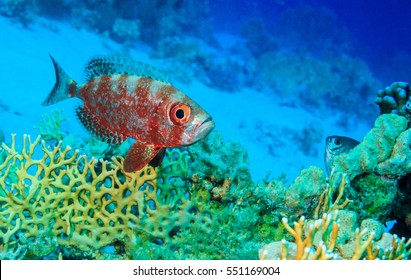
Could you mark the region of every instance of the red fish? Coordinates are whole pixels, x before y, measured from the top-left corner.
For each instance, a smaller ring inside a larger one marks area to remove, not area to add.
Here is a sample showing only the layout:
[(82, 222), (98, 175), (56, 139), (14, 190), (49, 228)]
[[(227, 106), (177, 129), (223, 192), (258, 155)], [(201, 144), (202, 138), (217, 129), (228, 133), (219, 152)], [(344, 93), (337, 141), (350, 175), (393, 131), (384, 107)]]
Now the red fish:
[(83, 125), (92, 133), (104, 141), (112, 144), (119, 145), (129, 137), (134, 138), (135, 142), (127, 153), (124, 163), (124, 171), (131, 172), (139, 170), (148, 164), (158, 166), (163, 158), (165, 148), (178, 147), (190, 145), (206, 137), (212, 130), (214, 126), (211, 116), (190, 98), (170, 84), (167, 77), (161, 72), (152, 66), (120, 57), (101, 56), (93, 58), (86, 66), (85, 73), (88, 82), (80, 85), (70, 78), (58, 64), (54, 58), (50, 56), (54, 65), (56, 76), (56, 82), (51, 92), (42, 105), (50, 105), (69, 98), (78, 97), (85, 103), (77, 108), (76, 113)]

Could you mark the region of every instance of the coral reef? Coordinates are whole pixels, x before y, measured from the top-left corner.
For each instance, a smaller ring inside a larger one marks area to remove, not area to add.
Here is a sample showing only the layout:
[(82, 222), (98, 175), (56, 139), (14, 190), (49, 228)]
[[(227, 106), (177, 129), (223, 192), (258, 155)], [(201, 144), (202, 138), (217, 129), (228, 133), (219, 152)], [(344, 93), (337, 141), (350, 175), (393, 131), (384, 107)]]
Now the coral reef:
[[(352, 179), (358, 175), (365, 173), (371, 173), (377, 170), (377, 166), (389, 159), (394, 148), (394, 146), (399, 145), (403, 146), (404, 144), (399, 144), (396, 140), (407, 127), (407, 120), (403, 117), (392, 114), (380, 115), (375, 122), (374, 128), (365, 136), (361, 143), (349, 152), (345, 154), (338, 156), (334, 159), (334, 164), (335, 172), (339, 171), (345, 173), (349, 174), (349, 178)], [(379, 173), (379, 175), (391, 175), (387, 172), (396, 172), (392, 169), (385, 173)], [(395, 173), (390, 174), (394, 175)]]
[[(113, 158), (109, 161), (90, 159), (79, 151), (69, 147), (63, 148), (62, 140), (55, 146), (50, 147), (39, 137), (34, 140), (25, 135), (20, 151), (13, 135), (10, 146), (3, 144), (2, 149), (6, 156), (0, 167), (0, 199), (2, 215), (0, 222), (0, 242), (2, 246), (1, 258), (54, 259), (58, 258), (99, 259), (125, 258), (142, 259), (257, 259), (257, 249), (265, 242), (283, 238), (285, 232), (280, 223), (282, 215), (296, 216), (300, 214), (309, 215), (316, 207), (325, 186), (325, 176), (322, 170), (314, 167), (305, 171), (287, 189), (281, 181), (262, 182), (256, 185), (251, 181), (245, 151), (238, 143), (223, 143), (221, 135), (215, 134), (208, 141), (200, 142), (190, 151), (169, 149), (161, 166), (155, 169), (147, 167), (140, 173), (123, 173), (122, 168), (122, 158)], [(219, 242), (221, 236), (227, 236), (227, 243)], [(107, 253), (107, 248), (112, 248), (113, 253)]]
[(335, 56), (333, 59), (323, 60), (309, 54), (300, 54), (276, 52), (266, 52), (259, 57), (257, 61), (257, 68), (262, 82), (271, 88), (271, 91), (276, 95), (286, 100), (290, 103), (296, 102), (305, 106), (303, 107), (322, 108), (326, 107), (337, 109), (344, 108), (344, 110), (362, 118), (368, 118), (373, 114), (372, 101), (369, 96), (372, 91), (380, 86), (379, 81), (374, 78), (370, 70), (364, 61), (344, 55)]
[[(355, 213), (348, 211), (340, 211), (336, 210), (328, 214), (324, 214), (322, 218), (315, 220), (307, 220), (303, 217), (293, 224), (292, 228), (285, 217), (282, 221), (288, 232), (292, 235), (294, 242), (284, 240), (271, 243), (266, 245), (259, 250), (259, 255), (260, 259), (309, 259), (313, 260), (318, 259), (351, 259), (355, 260), (362, 259), (388, 259), (392, 260), (407, 259), (411, 252), (411, 238), (407, 241), (403, 238), (398, 238), (397, 236), (386, 233), (381, 233), (382, 224), (375, 221), (372, 222), (368, 220), (363, 221), (360, 229), (355, 219)], [(365, 226), (371, 226), (367, 229)]]
[(39, 11), (37, 9), (33, 9), (33, 6), (29, 4), (26, 0), (4, 0), (0, 5), (0, 15), (8, 17), (13, 18), (24, 26), (27, 27), (33, 22), (35, 17), (35, 13)]
[[(288, 187), (280, 180), (253, 182), (250, 175), (247, 151), (237, 142), (225, 142), (219, 133), (214, 132), (202, 141), (183, 149), (168, 149), (163, 162), (157, 169), (147, 167), (138, 173), (124, 173), (122, 169), (122, 157), (108, 157), (120, 153), (90, 138), (80, 139), (73, 135), (63, 134), (63, 139), (58, 141), (45, 128), (47, 142), (39, 137), (34, 140), (25, 135), (20, 149), (16, 141), (16, 136), (12, 136), (10, 145), (2, 144), (0, 170), (0, 202), (2, 215), (0, 221), (0, 258), (5, 259), (186, 259), (255, 259), (259, 248), (269, 243), (260, 253), (260, 258), (310, 258), (319, 259), (342, 258), (409, 258), (409, 242), (382, 231), (382, 222), (394, 217), (408, 225), (410, 182), (401, 172), (387, 179), (388, 173), (381, 173), (403, 165), (407, 159), (399, 157), (409, 147), (405, 117), (386, 113), (377, 119), (376, 124), (361, 144), (345, 156), (359, 157), (373, 166), (362, 163), (347, 165), (342, 155), (335, 161), (331, 177), (327, 180), (322, 169), (317, 167), (306, 168)], [(44, 117), (43, 126), (52, 126), (57, 131), (61, 131), (61, 112)], [(303, 215), (311, 221), (301, 220), (292, 228), (284, 218), (297, 221)], [(378, 141), (387, 149), (378, 147), (371, 156), (368, 150)], [(84, 155), (87, 150), (105, 159), (98, 160)], [(380, 182), (367, 183), (361, 180), (369, 176)], [(76, 150), (67, 146), (68, 142), (77, 145)], [(293, 237), (295, 242), (279, 240)], [(221, 236), (227, 239), (221, 244)], [(363, 151), (356, 155), (355, 149)], [(394, 201), (402, 203), (395, 207)]]
[[(146, 168), (140, 173), (123, 173), (122, 168), (122, 158), (113, 158), (110, 162), (101, 160), (90, 159), (69, 147), (62, 149), (62, 141), (54, 147), (47, 147), (45, 142), (39, 137), (33, 140), (28, 136), (24, 136), (21, 150), (18, 150), (14, 135), (11, 145), (2, 144), (2, 150), (8, 154), (0, 167), (0, 202), (2, 206), (0, 224), (0, 242), (2, 246), (1, 258), (106, 258), (170, 259), (203, 258), (256, 258), (256, 243), (252, 241), (252, 232), (239, 233), (255, 224), (259, 217), (247, 203), (237, 205), (234, 212), (229, 203), (220, 203), (212, 198), (212, 193), (199, 183), (191, 184), (187, 179), (189, 158), (188, 153), (177, 149), (168, 150), (162, 165), (158, 169)], [(217, 242), (221, 234), (229, 237), (231, 244)], [(115, 255), (105, 252), (107, 247), (113, 247)], [(213, 243), (212, 247), (204, 239)], [(40, 155), (39, 159), (35, 158), (36, 153)]]
[[(155, 185), (156, 176), (154, 170), (146, 169), (139, 174), (131, 174), (128, 182), (124, 174), (119, 175), (121, 162), (110, 163), (94, 159), (88, 160), (83, 156), (78, 156), (78, 151), (72, 151), (69, 147), (62, 149), (60, 144), (53, 148), (47, 148), (44, 141), (40, 142), (40, 136), (33, 141), (29, 136), (24, 136), (21, 152), (17, 150), (17, 145), (13, 134), (11, 146), (3, 144), (1, 148), (9, 153), (1, 166), (0, 190), (0, 201), (2, 205), (0, 227), (1, 231), (0, 236), (5, 251), (15, 248), (19, 245), (26, 247), (26, 254), (42, 257), (47, 253), (39, 253), (34, 244), (44, 238), (57, 238), (52, 243), (56, 249), (57, 244), (66, 246), (75, 245), (81, 250), (86, 251), (103, 247), (117, 240), (135, 243), (134, 231), (139, 229), (132, 226), (140, 223), (138, 213), (147, 213), (147, 203), (142, 197), (150, 197), (148, 185)], [(38, 160), (34, 158), (35, 151), (40, 148), (44, 152), (44, 156)], [(141, 198), (129, 195), (136, 189), (142, 193)], [(148, 187), (144, 190), (139, 190), (143, 185)], [(51, 247), (48, 253), (55, 252)]]
[(391, 113), (400, 115), (405, 117), (409, 120), (411, 117), (411, 102), (410, 87), (408, 83), (402, 82), (394, 82), (389, 86), (382, 90), (378, 90), (377, 97), (374, 102), (380, 107), (380, 114), (389, 114)]
[[(337, 156), (334, 161), (332, 172), (336, 178), (340, 177), (346, 173), (351, 184), (346, 189), (347, 198), (357, 201), (349, 206), (349, 209), (353, 210), (359, 214), (360, 219), (373, 218), (383, 222), (396, 219), (403, 221), (406, 214), (395, 206), (400, 201), (404, 206), (409, 203), (410, 196), (400, 184), (401, 180), (410, 173), (410, 164), (409, 160), (411, 135), (409, 129), (407, 129), (408, 122), (406, 118), (395, 114), (384, 114), (377, 118), (373, 129), (366, 135), (361, 143), (348, 153)], [(403, 207), (403, 209), (409, 209), (409, 207)]]
[[(192, 162), (191, 167), (189, 170), (188, 177), (196, 177), (196, 180), (207, 180), (210, 182), (210, 186), (221, 185), (226, 181), (228, 181), (240, 189), (248, 186), (252, 184), (252, 180), (249, 170), (249, 161), (247, 151), (237, 142), (231, 142), (225, 143), (221, 134), (217, 132), (212, 132), (206, 139), (188, 147), (188, 153), (190, 154)], [(220, 151), (217, 153), (214, 151)]]
[(166, 37), (180, 36), (182, 34), (211, 40), (209, 9), (209, 1), (198, 3), (192, 1), (166, 0), (125, 1), (113, 0), (104, 1), (88, 0), (75, 3), (71, 0), (59, 1), (26, 1), (22, 0), (14, 1), (9, 0), (0, 2), (0, 14), (12, 17), (26, 26), (32, 23), (37, 15), (55, 19), (56, 18), (68, 20), (74, 26), (78, 28), (85, 28), (101, 34), (107, 34), (112, 38), (121, 42), (129, 42), (138, 38), (149, 44), (154, 45), (162, 39)]
[[(216, 258), (222, 249), (218, 249), (215, 253), (200, 251), (196, 251), (207, 237), (221, 225), (221, 220), (228, 221), (233, 214), (217, 205), (213, 209), (209, 191), (187, 184), (184, 179), (188, 171), (188, 153), (177, 150), (168, 150), (163, 163), (157, 170), (147, 167), (138, 173), (123, 173), (122, 168), (122, 158), (113, 158), (111, 162), (93, 159), (89, 160), (77, 150), (73, 151), (70, 147), (61, 148), (61, 143), (50, 149), (40, 137), (33, 140), (28, 136), (24, 136), (21, 150), (17, 150), (17, 145), (13, 134), (11, 146), (2, 145), (2, 149), (7, 152), (7, 157), (0, 167), (0, 202), (2, 206), (0, 224), (0, 237), (3, 258), (55, 258), (59, 255), (64, 258), (114, 258), (103, 251), (108, 246), (114, 247), (117, 258), (191, 258), (195, 257)], [(45, 154), (38, 159), (33, 158), (40, 150)], [(241, 243), (241, 236), (234, 241)]]
[[(289, 8), (280, 13), (277, 19), (277, 23), (271, 31), (275, 38), (288, 48), (294, 49), (297, 52), (308, 52), (321, 56), (333, 54), (346, 53), (351, 49), (351, 39), (345, 27), (340, 23), (336, 14), (331, 10), (325, 7), (316, 7), (305, 4), (301, 4), (294, 7)], [(299, 20), (294, 20), (298, 18)]]
[(126, 19), (119, 18), (115, 19), (112, 32), (113, 32), (113, 36), (115, 40), (117, 37), (117, 41), (121, 41), (123, 40), (127, 42), (125, 43), (131, 44), (132, 40), (139, 38), (140, 34), (140, 23), (137, 19), (133, 20)]

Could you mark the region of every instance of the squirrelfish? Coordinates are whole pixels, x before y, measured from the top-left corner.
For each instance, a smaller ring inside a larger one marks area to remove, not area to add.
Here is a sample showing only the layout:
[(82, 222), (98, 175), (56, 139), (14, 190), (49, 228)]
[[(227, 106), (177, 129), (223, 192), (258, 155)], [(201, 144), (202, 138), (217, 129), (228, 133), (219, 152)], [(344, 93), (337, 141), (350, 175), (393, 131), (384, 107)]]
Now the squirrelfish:
[(327, 174), (330, 175), (332, 163), (333, 163), (335, 156), (348, 152), (359, 144), (360, 142), (354, 139), (348, 137), (340, 136), (330, 136), (326, 138), (326, 144), (324, 158)]
[(135, 143), (131, 147), (124, 160), (124, 171), (129, 172), (140, 170), (149, 163), (154, 166), (158, 166), (161, 162), (166, 148), (187, 146), (197, 142), (207, 136), (215, 126), (211, 116), (190, 98), (170, 84), (166, 75), (152, 66), (125, 58), (112, 56), (99, 56), (90, 60), (85, 69), (86, 83), (80, 84), (71, 79), (59, 65), (54, 58), (50, 56), (54, 66), (56, 77), (56, 82), (51, 92), (42, 105), (50, 105), (69, 98), (76, 97), (83, 100), (83, 104), (76, 109), (76, 114), (85, 128), (102, 140), (111, 144), (118, 145), (125, 141), (128, 137), (135, 139)]

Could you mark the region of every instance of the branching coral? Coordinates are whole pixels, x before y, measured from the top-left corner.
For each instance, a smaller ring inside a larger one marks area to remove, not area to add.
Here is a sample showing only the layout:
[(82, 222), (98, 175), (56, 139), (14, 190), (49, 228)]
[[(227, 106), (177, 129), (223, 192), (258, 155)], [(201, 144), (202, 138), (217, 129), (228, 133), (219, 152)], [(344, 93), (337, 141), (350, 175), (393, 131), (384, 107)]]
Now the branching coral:
[[(344, 190), (349, 184), (347, 176), (343, 176), (342, 180), (338, 186), (333, 173), (330, 181), (320, 198), (318, 205), (314, 212), (314, 220), (307, 219), (303, 216), (291, 226), (286, 218), (281, 219), (284, 227), (292, 237), (293, 241), (286, 241), (286, 239), (270, 243), (261, 248), (259, 252), (260, 259), (363, 259), (407, 259), (411, 252), (411, 239), (407, 241), (403, 238), (401, 239), (394, 235), (383, 233), (383, 225), (376, 220), (370, 219), (363, 220), (360, 228), (359, 226), (357, 213), (345, 210), (338, 210), (345, 208), (350, 201), (346, 199), (343, 203), (340, 202), (343, 196)], [(317, 218), (319, 211), (323, 213), (321, 218)]]
[[(298, 260), (307, 259), (350, 259), (354, 260), (363, 259), (367, 259), (371, 260), (378, 259), (388, 259), (392, 260), (401, 259), (407, 259), (411, 254), (411, 238), (407, 242), (404, 238), (400, 239), (396, 235), (384, 234), (381, 239), (374, 241), (375, 237), (375, 232), (371, 232), (366, 228), (362, 229), (356, 228), (350, 233), (352, 237), (346, 245), (344, 240), (344, 242), (339, 241), (341, 226), (339, 220), (339, 211), (334, 211), (329, 214), (324, 214), (322, 218), (312, 221), (307, 220), (303, 217), (293, 224), (292, 228), (285, 217), (282, 221), (288, 232), (292, 235), (294, 242), (289, 242), (285, 240), (274, 242), (266, 245), (259, 251), (260, 259), (294, 259)], [(352, 228), (356, 224), (350, 224)]]
[[(67, 137), (53, 147), (48, 147), (47, 142), (25, 136), (20, 149), (13, 135), (11, 145), (2, 144), (0, 167), (0, 257), (5, 258), (110, 258), (164, 259), (253, 259), (262, 244), (276, 241), (264, 249), (261, 258), (327, 259), (332, 258), (408, 258), (410, 242), (392, 235), (382, 234), (380, 222), (368, 219), (361, 226), (357, 223), (365, 218), (361, 209), (355, 212), (340, 209), (353, 209), (351, 205), (364, 207), (366, 192), (371, 187), (364, 187), (360, 177), (368, 172), (384, 181), (379, 169), (368, 164), (373, 163), (382, 168), (384, 162), (397, 166), (406, 166), (401, 155), (409, 148), (405, 117), (387, 114), (377, 121), (376, 126), (365, 143), (381, 142), (384, 147), (373, 153), (367, 150), (371, 144), (360, 146), (363, 155), (368, 155), (372, 159), (351, 166), (337, 160), (330, 178), (326, 179), (322, 169), (313, 167), (303, 170), (289, 187), (280, 181), (254, 183), (251, 179), (246, 152), (239, 143), (232, 142), (224, 143), (221, 135), (213, 134), (203, 141), (184, 149), (167, 149), (162, 165), (155, 169), (147, 167), (138, 173), (123, 173), (122, 168), (122, 157), (105, 160), (89, 158), (82, 151), (63, 147)], [(390, 210), (391, 201), (374, 201), (375, 208)], [(343, 193), (357, 202), (347, 206), (349, 200), (344, 198)], [(115, 249), (116, 254), (105, 253), (107, 247)], [(288, 223), (284, 216), (297, 221), (294, 225)], [(92, 147), (101, 144), (90, 141)], [(222, 235), (227, 242), (220, 243)], [(301, 215), (308, 218), (298, 220)], [(372, 234), (364, 228), (371, 228)]]
[(44, 140), (48, 141), (52, 140), (59, 141), (63, 139), (66, 134), (61, 129), (61, 123), (67, 120), (67, 118), (63, 116), (63, 111), (59, 110), (55, 110), (48, 114), (44, 114), (41, 119), (39, 125), (34, 128), (39, 129), (39, 133)]
[[(0, 195), (1, 210), (0, 229), (0, 237), (5, 250), (15, 246), (23, 239), (29, 240), (43, 235), (48, 236), (56, 236), (58, 244), (65, 245), (75, 245), (84, 250), (97, 249), (117, 240), (135, 242), (134, 232), (140, 223), (140, 219), (148, 210), (146, 195), (136, 196), (129, 195), (145, 185), (155, 186), (156, 172), (152, 169), (146, 168), (139, 174), (131, 174), (128, 181), (120, 179), (125, 175), (121, 170), (121, 160), (111, 164), (107, 162), (94, 159), (88, 160), (83, 156), (78, 156), (78, 151), (72, 151), (69, 147), (62, 149), (60, 144), (51, 149), (47, 148), (44, 142), (40, 142), (40, 136), (33, 141), (29, 136), (24, 136), (21, 152), (17, 150), (17, 145), (13, 134), (11, 146), (3, 144), (1, 148), (8, 152), (7, 157), (0, 167), (1, 172), (0, 183), (1, 190)], [(44, 154), (40, 159), (35, 159), (36, 148), (41, 148)], [(141, 192), (150, 197), (149, 189)], [(12, 177), (17, 175), (17, 180)]]
[(0, 129), (0, 143), (4, 142), (5, 140), (4, 132)]
[[(110, 161), (90, 159), (69, 147), (62, 148), (62, 141), (54, 147), (49, 147), (39, 137), (34, 140), (25, 135), (20, 150), (13, 135), (10, 146), (3, 144), (2, 149), (6, 154), (5, 160), (0, 166), (0, 241), (3, 258), (101, 258), (178, 259), (195, 258), (256, 258), (257, 243), (252, 240), (259, 237), (259, 232), (244, 231), (244, 228), (251, 228), (262, 221), (258, 211), (261, 207), (245, 200), (253, 186), (242, 186), (243, 190), (233, 209), (231, 201), (219, 202), (212, 198), (214, 194), (199, 181), (195, 183), (187, 179), (189, 156), (187, 152), (176, 149), (168, 149), (162, 165), (156, 169), (147, 167), (138, 173), (123, 173), (122, 168), (122, 157), (114, 158)], [(115, 256), (103, 252), (106, 246), (113, 247), (116, 252)], [(221, 235), (228, 237), (226, 243), (219, 242)]]
[[(182, 230), (200, 232), (209, 230), (211, 218), (215, 214), (212, 209), (205, 211), (202, 207), (208, 200), (201, 195), (201, 191), (189, 193), (182, 178), (186, 176), (188, 158), (187, 154), (172, 150), (167, 151), (166, 159), (160, 170), (161, 176), (153, 168), (147, 167), (138, 173), (123, 173), (122, 168), (122, 158), (115, 158), (110, 162), (87, 158), (68, 147), (62, 149), (61, 142), (55, 147), (50, 149), (40, 137), (33, 140), (25, 134), (21, 150), (19, 150), (13, 134), (11, 146), (2, 145), (2, 149), (8, 153), (0, 168), (0, 240), (5, 252), (17, 252), (22, 245), (28, 247), (25, 256), (41, 257), (45, 253), (39, 253), (38, 247), (29, 246), (47, 238), (56, 237), (56, 243), (50, 252), (58, 246), (73, 246), (84, 252), (78, 257), (93, 256), (102, 247), (119, 243), (122, 250), (126, 250), (125, 256), (131, 256), (139, 242), (172, 243), (178, 233)], [(35, 160), (36, 154), (40, 154), (40, 158)]]

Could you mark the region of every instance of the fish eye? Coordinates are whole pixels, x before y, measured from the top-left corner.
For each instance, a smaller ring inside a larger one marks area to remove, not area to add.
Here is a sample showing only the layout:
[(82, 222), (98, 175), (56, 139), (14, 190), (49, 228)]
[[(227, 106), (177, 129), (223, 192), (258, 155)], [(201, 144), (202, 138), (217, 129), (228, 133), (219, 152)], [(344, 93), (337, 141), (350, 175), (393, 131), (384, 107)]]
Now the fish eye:
[(184, 118), (185, 114), (184, 110), (183, 109), (179, 109), (175, 111), (177, 112), (175, 113), (177, 118), (181, 120), (182, 119)]
[(191, 107), (185, 104), (175, 104), (171, 109), (170, 114), (170, 118), (173, 123), (177, 124), (181, 124), (187, 122), (189, 118), (191, 113)]
[(341, 145), (341, 140), (339, 139), (334, 139), (334, 143), (337, 145)]

